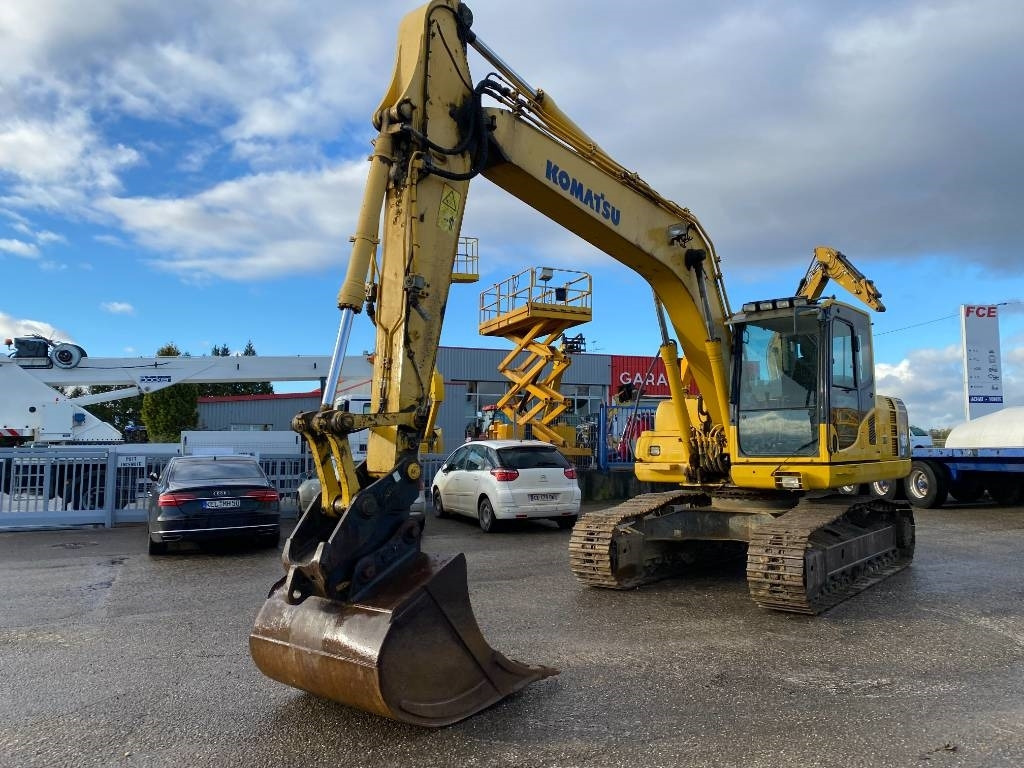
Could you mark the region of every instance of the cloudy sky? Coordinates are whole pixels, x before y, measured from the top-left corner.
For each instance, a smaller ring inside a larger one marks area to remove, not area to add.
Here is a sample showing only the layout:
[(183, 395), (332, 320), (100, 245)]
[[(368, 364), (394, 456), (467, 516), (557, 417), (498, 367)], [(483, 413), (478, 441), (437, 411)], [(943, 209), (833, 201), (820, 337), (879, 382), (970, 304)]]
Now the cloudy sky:
[[(1020, 177), (1024, 176), (1024, 4), (1010, 0), (847, 2), (564, 2), (472, 2), (476, 32), (533, 86), (542, 88), (615, 158), (701, 218), (721, 254), (731, 303), (792, 294), (816, 244), (832, 245), (849, 255), (882, 291), (888, 311), (875, 317), (879, 390), (905, 398), (914, 423), (937, 428), (963, 419), (959, 305), (999, 304), (1007, 403), (1024, 405), (1024, 222)], [(382, 0), (376, 3), (104, 0), (84, 7), (73, 0), (7, 0), (0, 7), (0, 313), (0, 337), (35, 331), (80, 343), (94, 356), (150, 354), (169, 340), (197, 355), (222, 342), (238, 350), (251, 338), (260, 354), (327, 354), (337, 328), (336, 296), (362, 191), (372, 130), (368, 120), (390, 78), (398, 21), (415, 4)], [(453, 287), (443, 344), (501, 346), (476, 334), (478, 291), (532, 265), (583, 267), (594, 275), (594, 321), (580, 328), (593, 352), (655, 354), (659, 338), (647, 287), (639, 278), (481, 179), (472, 185), (463, 233), (480, 238), (482, 285)], [(373, 345), (366, 325), (355, 332), (350, 354)], [(478, 79), (490, 68), (472, 57)]]

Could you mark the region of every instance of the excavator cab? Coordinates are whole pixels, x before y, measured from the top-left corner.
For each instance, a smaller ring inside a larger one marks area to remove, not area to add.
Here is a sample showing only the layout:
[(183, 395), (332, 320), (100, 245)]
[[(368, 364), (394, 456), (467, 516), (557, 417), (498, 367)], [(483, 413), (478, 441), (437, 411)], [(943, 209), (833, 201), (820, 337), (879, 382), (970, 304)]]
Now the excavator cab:
[[(888, 402), (876, 403), (869, 316), (856, 308), (831, 300), (820, 302), (798, 297), (746, 304), (732, 322), (736, 337), (733, 373), (735, 444), (734, 468), (773, 461), (787, 469), (808, 468), (806, 475), (800, 482), (802, 487), (832, 488), (828, 467), (846, 460), (882, 460), (904, 458), (900, 413), (889, 409)], [(892, 438), (878, 439), (878, 425), (893, 421)], [(762, 473), (764, 485), (776, 483), (775, 473)]]
[(819, 452), (818, 427), (822, 420), (822, 386), (825, 376), (820, 353), (827, 330), (816, 307), (808, 307), (804, 301), (802, 310), (788, 308), (759, 310), (737, 328), (739, 363), (736, 367), (738, 400), (736, 421), (739, 453), (748, 456), (816, 456)]

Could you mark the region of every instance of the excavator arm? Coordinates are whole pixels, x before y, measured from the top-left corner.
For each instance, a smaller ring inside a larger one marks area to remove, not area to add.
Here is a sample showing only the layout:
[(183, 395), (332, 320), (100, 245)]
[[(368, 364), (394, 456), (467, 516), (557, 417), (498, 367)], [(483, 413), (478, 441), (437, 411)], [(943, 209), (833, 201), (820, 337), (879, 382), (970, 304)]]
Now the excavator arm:
[(868, 307), (879, 312), (885, 312), (885, 307), (881, 301), (881, 294), (872, 281), (866, 278), (849, 260), (843, 253), (831, 248), (820, 246), (815, 248), (813, 257), (806, 273), (800, 282), (795, 295), (814, 301), (820, 298), (829, 282), (835, 281)]
[[(472, 33), (469, 8), (455, 0), (437, 0), (404, 18), (393, 78), (372, 120), (378, 131), (346, 276), (337, 296), (342, 318), (321, 410), (296, 416), (294, 426), (310, 444), (322, 490), (320, 502), (307, 513), (285, 547), (288, 595), (352, 599), (379, 583), (384, 564), (365, 560), (382, 547), (394, 547), (393, 560), (413, 560), (419, 549), (407, 525), (407, 508), (417, 493), (420, 474), (417, 452), (429, 422), (430, 386), (470, 179), (480, 174), (638, 273), (651, 284), (673, 379), (679, 375), (675, 336), (719, 435), (728, 421), (728, 377), (723, 350), (730, 348), (729, 311), (718, 258), (704, 228), (690, 211), (660, 196), (642, 179), (614, 161), (558, 108), (550, 96), (531, 87)], [(370, 415), (357, 415), (333, 409), (334, 387), (354, 316), (365, 310), (377, 329)], [(465, 53), (472, 44), (497, 71), (474, 86)], [(366, 464), (355, 468), (348, 447), (347, 434), (365, 428), (370, 430)], [(686, 407), (677, 407), (681, 435), (691, 432)], [(484, 96), (498, 103), (496, 107), (483, 107)], [(329, 546), (323, 547), (326, 529), (332, 529)]]
[[(556, 673), (555, 669), (518, 663), (489, 648), (477, 626), (469, 603), (464, 556), (438, 557), (421, 553), (419, 524), (408, 516), (420, 485), (419, 447), (432, 429), (439, 386), (433, 373), (469, 183), (484, 164), (488, 147), (478, 91), (472, 85), (465, 50), (471, 17), (467, 8), (453, 0), (439, 0), (410, 13), (402, 22), (393, 78), (373, 120), (377, 133), (345, 278), (337, 296), (341, 320), (320, 410), (296, 415), (292, 426), (308, 440), (322, 492), (305, 510), (283, 550), (285, 577), (273, 586), (250, 635), (250, 652), (258, 667), (271, 678), (367, 711), (427, 727), (449, 724), (473, 714), (535, 680)], [(355, 316), (363, 312), (377, 328), (370, 414), (353, 414), (334, 408), (336, 388)], [(347, 435), (365, 428), (370, 430), (366, 461), (355, 467)]]

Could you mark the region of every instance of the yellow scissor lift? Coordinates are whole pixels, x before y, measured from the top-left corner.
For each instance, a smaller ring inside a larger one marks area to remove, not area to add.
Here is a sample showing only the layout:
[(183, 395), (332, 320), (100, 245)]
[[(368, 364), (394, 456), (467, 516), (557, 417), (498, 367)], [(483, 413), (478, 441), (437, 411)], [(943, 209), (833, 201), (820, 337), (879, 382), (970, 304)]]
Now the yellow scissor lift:
[(505, 416), (507, 424), (492, 423), (489, 433), (498, 438), (522, 438), (532, 432), (532, 437), (552, 443), (568, 457), (589, 455), (592, 449), (576, 446), (576, 429), (559, 421), (571, 403), (561, 392), (561, 380), (572, 361), (564, 343), (556, 344), (565, 331), (592, 319), (592, 279), (590, 274), (580, 271), (542, 267), (528, 269), (482, 292), (480, 296), (480, 335), (508, 338), (515, 346), (500, 364), (498, 370), (512, 382), (511, 389), (495, 404), (495, 410)]

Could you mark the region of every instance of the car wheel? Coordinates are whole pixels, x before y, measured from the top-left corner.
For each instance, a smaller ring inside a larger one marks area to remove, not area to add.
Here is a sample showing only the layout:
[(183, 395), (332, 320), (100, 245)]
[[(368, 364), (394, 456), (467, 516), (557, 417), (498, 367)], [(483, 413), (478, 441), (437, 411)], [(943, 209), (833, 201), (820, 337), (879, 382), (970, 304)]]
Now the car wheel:
[(486, 533), (495, 532), (498, 527), (498, 522), (495, 517), (492, 505), (488, 498), (484, 497), (479, 503), (478, 510), (478, 515), (480, 528)]
[(576, 523), (578, 519), (578, 515), (573, 515), (571, 516), (562, 516), (554, 519), (559, 529), (568, 529), (573, 527)]
[(279, 530), (276, 535), (271, 535), (264, 538), (261, 542), (262, 546), (267, 549), (275, 549), (281, 544), (281, 534)]
[(433, 513), (436, 518), (448, 518), (450, 515), (444, 507), (441, 496), (440, 491), (436, 488), (433, 493)]
[(148, 538), (148, 555), (163, 555), (167, 553), (168, 547), (165, 542), (155, 542), (152, 538)]

